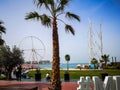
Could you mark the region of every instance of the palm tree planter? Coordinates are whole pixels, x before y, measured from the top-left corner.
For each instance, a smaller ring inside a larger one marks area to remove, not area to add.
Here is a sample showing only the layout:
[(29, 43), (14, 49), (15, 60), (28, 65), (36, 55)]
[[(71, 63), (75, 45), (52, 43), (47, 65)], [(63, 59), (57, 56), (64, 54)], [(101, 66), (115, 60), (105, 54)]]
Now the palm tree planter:
[(35, 81), (41, 81), (41, 73), (37, 73), (36, 75), (35, 73)]
[(52, 71), (51, 82), (49, 90), (61, 90), (60, 72), (60, 65), (59, 50), (59, 39), (58, 35), (59, 37), (58, 30), (58, 25), (57, 21), (61, 21), (64, 25), (65, 23), (65, 28), (66, 32), (70, 32), (74, 35), (75, 34), (74, 30), (72, 26), (67, 24), (62, 20), (61, 20), (59, 16), (65, 14), (66, 14), (66, 17), (70, 19), (74, 19), (78, 21), (80, 21), (80, 20), (79, 16), (76, 15), (70, 12), (66, 12), (65, 9), (67, 5), (68, 5), (71, 0), (33, 0), (35, 5), (41, 10), (44, 10), (40, 8), (43, 6), (43, 7), (48, 10), (50, 15), (43, 14), (41, 15), (36, 12), (37, 11), (31, 12), (27, 15), (25, 19), (27, 20), (28, 19), (35, 19), (39, 21), (40, 20), (43, 25), (49, 27), (53, 26), (52, 27), (52, 37), (53, 49), (52, 64)]
[(70, 80), (70, 76), (69, 73), (65, 73), (64, 76), (64, 81), (69, 81)]
[(41, 79), (41, 74), (39, 70), (36, 70), (35, 79), (35, 81), (40, 81)]
[(105, 78), (107, 75), (108, 77), (108, 73), (104, 72), (106, 73), (101, 73), (101, 78), (103, 82)]
[(65, 59), (67, 62), (67, 70), (64, 75), (64, 79), (65, 81), (69, 81), (70, 79), (69, 70), (69, 66), (68, 62), (70, 61), (70, 55), (66, 54), (68, 55), (65, 55)]

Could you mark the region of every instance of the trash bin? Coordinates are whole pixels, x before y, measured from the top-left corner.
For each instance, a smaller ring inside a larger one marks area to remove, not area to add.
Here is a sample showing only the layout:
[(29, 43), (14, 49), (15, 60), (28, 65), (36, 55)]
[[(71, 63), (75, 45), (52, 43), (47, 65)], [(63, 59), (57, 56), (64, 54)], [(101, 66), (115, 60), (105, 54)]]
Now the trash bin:
[(64, 81), (69, 81), (70, 80), (70, 76), (69, 73), (65, 73), (64, 76)]
[(101, 73), (102, 81), (104, 81), (105, 77), (108, 76), (108, 73)]
[(37, 74), (35, 74), (35, 81), (40, 81), (41, 79), (41, 73)]

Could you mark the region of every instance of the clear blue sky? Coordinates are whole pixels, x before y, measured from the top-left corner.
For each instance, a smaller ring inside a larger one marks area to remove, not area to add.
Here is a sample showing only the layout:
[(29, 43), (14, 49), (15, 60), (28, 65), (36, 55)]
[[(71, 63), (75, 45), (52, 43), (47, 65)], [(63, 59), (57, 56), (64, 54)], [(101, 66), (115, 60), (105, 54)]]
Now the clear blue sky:
[[(70, 54), (71, 58), (70, 62), (74, 62), (83, 63), (89, 62), (89, 48), (88, 44), (89, 38), (89, 22), (88, 18), (92, 21), (94, 29), (94, 30), (99, 31), (99, 25), (101, 21), (101, 17), (102, 19), (103, 41), (103, 53), (105, 54), (109, 54), (111, 59), (112, 56), (116, 56), (118, 61), (120, 61), (120, 39), (119, 41), (120, 35), (120, 0), (74, 0), (68, 5), (67, 10), (80, 16), (81, 20), (81, 22), (80, 23), (75, 21), (68, 21), (64, 19), (66, 23), (72, 24), (72, 25), (75, 29), (76, 34), (77, 35), (73, 36), (70, 34), (66, 34), (63, 28), (63, 24), (60, 23), (58, 26), (59, 26), (59, 30), (60, 48), (60, 54), (61, 62), (65, 62), (64, 58), (65, 54)], [(7, 33), (2, 37), (5, 39), (7, 45), (11, 46), (15, 45), (19, 46), (20, 42), (24, 37), (31, 36), (35, 36), (42, 40), (43, 41), (46, 48), (46, 55), (44, 59), (48, 59), (51, 60), (52, 58), (52, 45), (51, 30), (42, 26), (40, 22), (29, 20), (27, 21), (23, 18), (25, 18), (26, 14), (32, 11), (38, 11), (39, 13), (39, 9), (36, 8), (32, 1), (33, 0), (0, 0), (0, 20), (2, 20), (6, 23), (4, 24), (7, 29)], [(44, 13), (46, 12), (43, 8), (43, 11), (40, 11), (40, 13)]]

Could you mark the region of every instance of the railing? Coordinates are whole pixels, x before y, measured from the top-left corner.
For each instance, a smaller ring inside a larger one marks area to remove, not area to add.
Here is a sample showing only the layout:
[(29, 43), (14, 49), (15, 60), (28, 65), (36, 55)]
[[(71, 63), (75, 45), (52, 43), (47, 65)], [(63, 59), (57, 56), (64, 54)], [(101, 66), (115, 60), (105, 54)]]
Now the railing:
[(80, 80), (78, 81), (79, 87), (78, 86), (77, 90), (120, 90), (120, 76), (106, 76), (104, 81), (102, 81), (99, 77), (95, 76), (92, 77), (92, 79), (88, 76), (84, 77), (80, 77)]

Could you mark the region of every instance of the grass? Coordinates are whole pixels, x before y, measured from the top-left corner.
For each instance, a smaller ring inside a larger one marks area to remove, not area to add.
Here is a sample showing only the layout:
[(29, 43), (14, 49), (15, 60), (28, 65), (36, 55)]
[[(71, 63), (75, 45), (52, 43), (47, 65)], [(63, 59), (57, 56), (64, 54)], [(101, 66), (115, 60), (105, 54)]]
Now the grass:
[[(107, 69), (109, 70), (105, 69), (107, 70), (69, 70), (70, 78), (73, 79), (79, 79), (81, 75), (82, 76), (92, 76), (90, 77), (95, 76), (97, 76), (101, 78), (101, 74), (104, 73), (108, 73), (109, 77), (110, 76), (120, 75), (120, 70), (111, 70)], [(46, 73), (50, 73), (51, 76), (51, 70), (42, 70), (40, 71), (42, 75), (42, 78), (45, 78), (46, 74)], [(64, 72), (65, 74), (66, 70), (61, 70), (60, 73), (60, 77), (63, 78), (64, 78)], [(29, 76), (34, 77), (35, 77), (35, 73), (37, 72), (33, 71), (30, 71), (29, 74)]]
[[(70, 79), (79, 79), (81, 75), (82, 76), (88, 76), (92, 77), (93, 76), (97, 76), (101, 78), (101, 74), (104, 73), (108, 73), (109, 76), (114, 76), (119, 75), (120, 77), (120, 70), (114, 69), (106, 69), (102, 70), (69, 70)], [(51, 76), (52, 72), (51, 70), (41, 70), (40, 73), (41, 73), (41, 77), (44, 78), (45, 78), (47, 73), (49, 73)], [(35, 75), (36, 71), (34, 70), (32, 71), (30, 71), (28, 75), (30, 77), (36, 78), (35, 77)], [(61, 70), (60, 73), (60, 78), (63, 79), (64, 77), (64, 73), (65, 75), (66, 70)], [(0, 80), (5, 78), (1, 76), (0, 75)]]
[(1, 76), (0, 75), (0, 80), (5, 79), (5, 77)]

